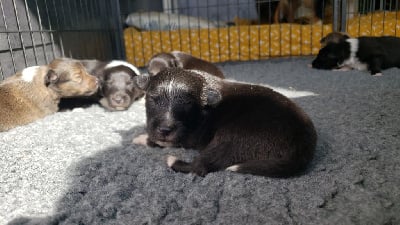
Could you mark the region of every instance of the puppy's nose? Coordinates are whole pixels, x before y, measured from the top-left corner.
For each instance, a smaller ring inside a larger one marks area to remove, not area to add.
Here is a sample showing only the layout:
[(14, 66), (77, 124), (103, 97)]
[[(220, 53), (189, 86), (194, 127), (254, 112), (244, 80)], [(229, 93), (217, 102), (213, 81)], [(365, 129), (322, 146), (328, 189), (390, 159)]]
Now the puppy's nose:
[(169, 132), (170, 134), (173, 128), (172, 127), (164, 126), (160, 126), (162, 127), (158, 127), (158, 131), (160, 134), (165, 136), (169, 134)]
[(114, 95), (112, 98), (112, 99), (115, 103), (120, 104), (124, 102), (127, 96), (122, 94), (116, 94), (118, 95)]

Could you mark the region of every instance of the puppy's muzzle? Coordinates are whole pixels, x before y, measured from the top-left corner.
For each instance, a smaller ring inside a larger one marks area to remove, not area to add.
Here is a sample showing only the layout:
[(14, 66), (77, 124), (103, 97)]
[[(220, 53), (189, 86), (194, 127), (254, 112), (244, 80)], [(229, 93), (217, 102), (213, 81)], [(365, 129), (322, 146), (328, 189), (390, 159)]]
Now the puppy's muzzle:
[(157, 128), (157, 131), (160, 136), (165, 137), (169, 135), (173, 130), (173, 127), (169, 126), (161, 126)]

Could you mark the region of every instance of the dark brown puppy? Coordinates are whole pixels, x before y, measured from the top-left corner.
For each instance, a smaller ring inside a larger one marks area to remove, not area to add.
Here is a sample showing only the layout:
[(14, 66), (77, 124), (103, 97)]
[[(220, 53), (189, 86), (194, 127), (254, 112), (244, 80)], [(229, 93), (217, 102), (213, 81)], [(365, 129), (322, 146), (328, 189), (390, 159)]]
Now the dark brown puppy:
[(214, 64), (204, 60), (195, 57), (189, 54), (182, 52), (178, 51), (174, 51), (170, 53), (159, 53), (152, 57), (148, 64), (147, 68), (150, 75), (155, 75), (165, 68), (171, 68), (171, 67), (187, 69), (194, 69), (207, 72), (208, 73), (221, 78), (224, 78), (222, 71)]
[(78, 60), (65, 58), (66, 61), (74, 61), (82, 64), (90, 74), (96, 76), (100, 81), (100, 88), (96, 94), (87, 98), (62, 99), (61, 107), (67, 109), (99, 103), (108, 110), (115, 111), (127, 110), (131, 106), (133, 102), (144, 96), (144, 92), (137, 88), (133, 81), (134, 77), (140, 74), (139, 70), (134, 66), (127, 62), (119, 60), (115, 60), (107, 62), (96, 60)]
[(330, 43), (339, 43), (346, 40), (350, 38), (351, 37), (346, 34), (341, 32), (331, 32), (320, 40), (321, 48), (322, 48), (329, 44)]
[(190, 163), (182, 161), (172, 156), (167, 157), (167, 163), (173, 170), (186, 173), (191, 172), (203, 176), (210, 172), (224, 170), (274, 177), (285, 177), (294, 175), (304, 170), (313, 157), (315, 149), (317, 136), (312, 121), (296, 104), (286, 97), (268, 88), (258, 85), (234, 82), (221, 79), (204, 72), (196, 70), (184, 70), (180, 68), (168, 68), (153, 76), (138, 76), (138, 86), (146, 90), (147, 144), (151, 146), (192, 148), (200, 150), (200, 156)]
[(65, 98), (77, 96), (86, 96), (91, 95), (97, 91), (98, 87), (98, 82), (97, 78), (88, 74), (81, 64), (69, 63), (55, 63), (50, 66), (39, 66), (29, 67), (3, 81), (0, 85), (0, 131), (5, 131), (18, 126), (27, 124), (58, 111), (58, 105), (61, 98)]

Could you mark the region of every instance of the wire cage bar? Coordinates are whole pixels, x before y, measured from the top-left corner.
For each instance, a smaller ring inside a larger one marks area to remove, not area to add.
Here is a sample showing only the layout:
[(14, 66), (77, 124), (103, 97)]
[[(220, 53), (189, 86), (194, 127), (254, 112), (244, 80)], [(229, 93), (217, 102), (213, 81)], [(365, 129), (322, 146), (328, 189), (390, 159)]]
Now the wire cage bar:
[(366, 36), (398, 35), (399, 4), (400, 0), (156, 0), (152, 1), (138, 0), (0, 0), (0, 80), (28, 66), (45, 64), (57, 57), (94, 58), (102, 60), (113, 59), (124, 59), (139, 67), (144, 66), (154, 54), (176, 50), (183, 51), (212, 62), (255, 60), (265, 59), (273, 57), (308, 56), (316, 54), (320, 47), (319, 39), (333, 31), (347, 32), (351, 37)]
[(121, 32), (122, 34), (122, 25), (118, 0), (22, 0), (0, 0), (1, 15), (0, 20), (0, 80), (15, 73), (17, 71), (29, 66), (46, 64), (53, 59), (58, 57), (91, 58), (103, 59), (124, 58), (124, 53)]

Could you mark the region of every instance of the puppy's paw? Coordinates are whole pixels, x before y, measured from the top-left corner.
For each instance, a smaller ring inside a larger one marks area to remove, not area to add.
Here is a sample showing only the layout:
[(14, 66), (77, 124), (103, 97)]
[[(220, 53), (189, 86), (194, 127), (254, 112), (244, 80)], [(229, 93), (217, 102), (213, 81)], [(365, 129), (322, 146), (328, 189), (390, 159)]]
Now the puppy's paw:
[(383, 76), (383, 74), (381, 73), (374, 73), (376, 74), (372, 74), (372, 76)]
[(134, 144), (140, 145), (147, 146), (147, 144), (148, 134), (142, 134), (138, 136), (133, 139), (132, 142)]
[(333, 69), (333, 71), (348, 71), (352, 70), (352, 68), (347, 66), (343, 66), (336, 69)]
[(239, 165), (233, 165), (228, 167), (224, 170), (228, 171), (237, 172), (239, 169), (240, 168)]
[(178, 159), (177, 157), (171, 155), (167, 155), (166, 160), (168, 167), (169, 167), (171, 168)]

